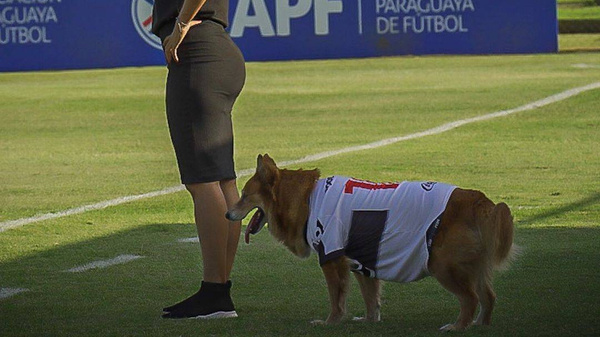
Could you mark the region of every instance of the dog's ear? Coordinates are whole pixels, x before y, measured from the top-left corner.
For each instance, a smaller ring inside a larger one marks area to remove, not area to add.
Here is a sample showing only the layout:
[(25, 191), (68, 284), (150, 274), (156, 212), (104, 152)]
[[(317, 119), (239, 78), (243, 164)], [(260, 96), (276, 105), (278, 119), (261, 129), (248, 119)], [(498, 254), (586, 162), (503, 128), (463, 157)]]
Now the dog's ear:
[(266, 156), (258, 155), (257, 162), (257, 170), (256, 172), (261, 182), (262, 182), (268, 185), (273, 186), (279, 174), (279, 171), (275, 163), (272, 158), (265, 154)]
[(275, 167), (277, 167), (276, 163), (275, 162), (269, 155), (270, 154), (265, 154), (263, 158), (263, 161), (267, 162), (271, 165)]

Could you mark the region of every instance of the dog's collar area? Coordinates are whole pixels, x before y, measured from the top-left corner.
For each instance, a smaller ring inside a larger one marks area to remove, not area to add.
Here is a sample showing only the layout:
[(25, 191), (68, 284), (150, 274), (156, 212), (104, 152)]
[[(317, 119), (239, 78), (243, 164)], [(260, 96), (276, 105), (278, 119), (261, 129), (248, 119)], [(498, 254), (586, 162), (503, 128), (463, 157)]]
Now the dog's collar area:
[(310, 244), (309, 244), (307, 236), (308, 230), (308, 225), (310, 217), (310, 209), (311, 199), (309, 194), (308, 201), (309, 209), (308, 216), (306, 222), (304, 226), (303, 233), (303, 237), (306, 244), (310, 249)]
[(307, 245), (307, 246), (311, 247), (310, 246), (308, 242), (307, 236), (308, 226), (308, 218), (304, 226), (303, 235), (304, 240)]

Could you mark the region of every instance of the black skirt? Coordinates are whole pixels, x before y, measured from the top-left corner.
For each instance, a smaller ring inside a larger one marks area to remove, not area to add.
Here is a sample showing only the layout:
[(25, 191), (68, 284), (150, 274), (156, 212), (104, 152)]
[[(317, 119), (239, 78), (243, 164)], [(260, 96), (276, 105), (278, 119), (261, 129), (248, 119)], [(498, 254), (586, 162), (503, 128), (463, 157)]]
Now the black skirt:
[[(233, 156), (233, 131), (231, 113), (235, 101), (241, 91), (245, 81), (245, 62), (240, 51), (220, 24), (209, 20), (190, 28), (186, 36), (178, 49), (179, 62), (169, 64), (166, 88), (166, 111), (170, 134), (176, 155), (182, 183), (188, 184), (236, 179)], [(163, 39), (171, 33), (173, 25), (168, 25), (159, 32)]]

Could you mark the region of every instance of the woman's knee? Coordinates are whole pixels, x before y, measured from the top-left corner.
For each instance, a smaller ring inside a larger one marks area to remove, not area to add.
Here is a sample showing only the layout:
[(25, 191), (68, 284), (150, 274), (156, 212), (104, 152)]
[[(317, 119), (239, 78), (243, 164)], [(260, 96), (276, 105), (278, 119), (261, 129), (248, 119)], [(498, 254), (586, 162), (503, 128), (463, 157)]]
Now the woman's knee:
[(185, 187), (191, 195), (193, 199), (204, 197), (211, 195), (217, 191), (221, 191), (220, 190), (219, 182), (210, 182), (206, 183), (199, 183), (185, 184)]
[(236, 179), (226, 179), (228, 180), (223, 180), (219, 181), (220, 188), (224, 191), (227, 190), (231, 190), (233, 189), (237, 191), (237, 188)]

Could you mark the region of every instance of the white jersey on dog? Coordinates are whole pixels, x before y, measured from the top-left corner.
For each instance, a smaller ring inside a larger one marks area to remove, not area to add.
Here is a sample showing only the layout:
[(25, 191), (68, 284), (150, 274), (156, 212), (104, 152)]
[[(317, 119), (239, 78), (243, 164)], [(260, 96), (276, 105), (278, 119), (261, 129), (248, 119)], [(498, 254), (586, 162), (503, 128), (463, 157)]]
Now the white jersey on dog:
[(370, 277), (399, 282), (415, 281), (428, 275), (427, 263), (432, 239), (436, 232), (443, 212), (455, 186), (432, 182), (375, 183), (340, 176), (335, 176), (319, 180), (310, 198), (310, 212), (306, 232), (307, 241), (319, 256), (320, 265), (339, 256), (346, 256), (351, 260), (353, 270)]

